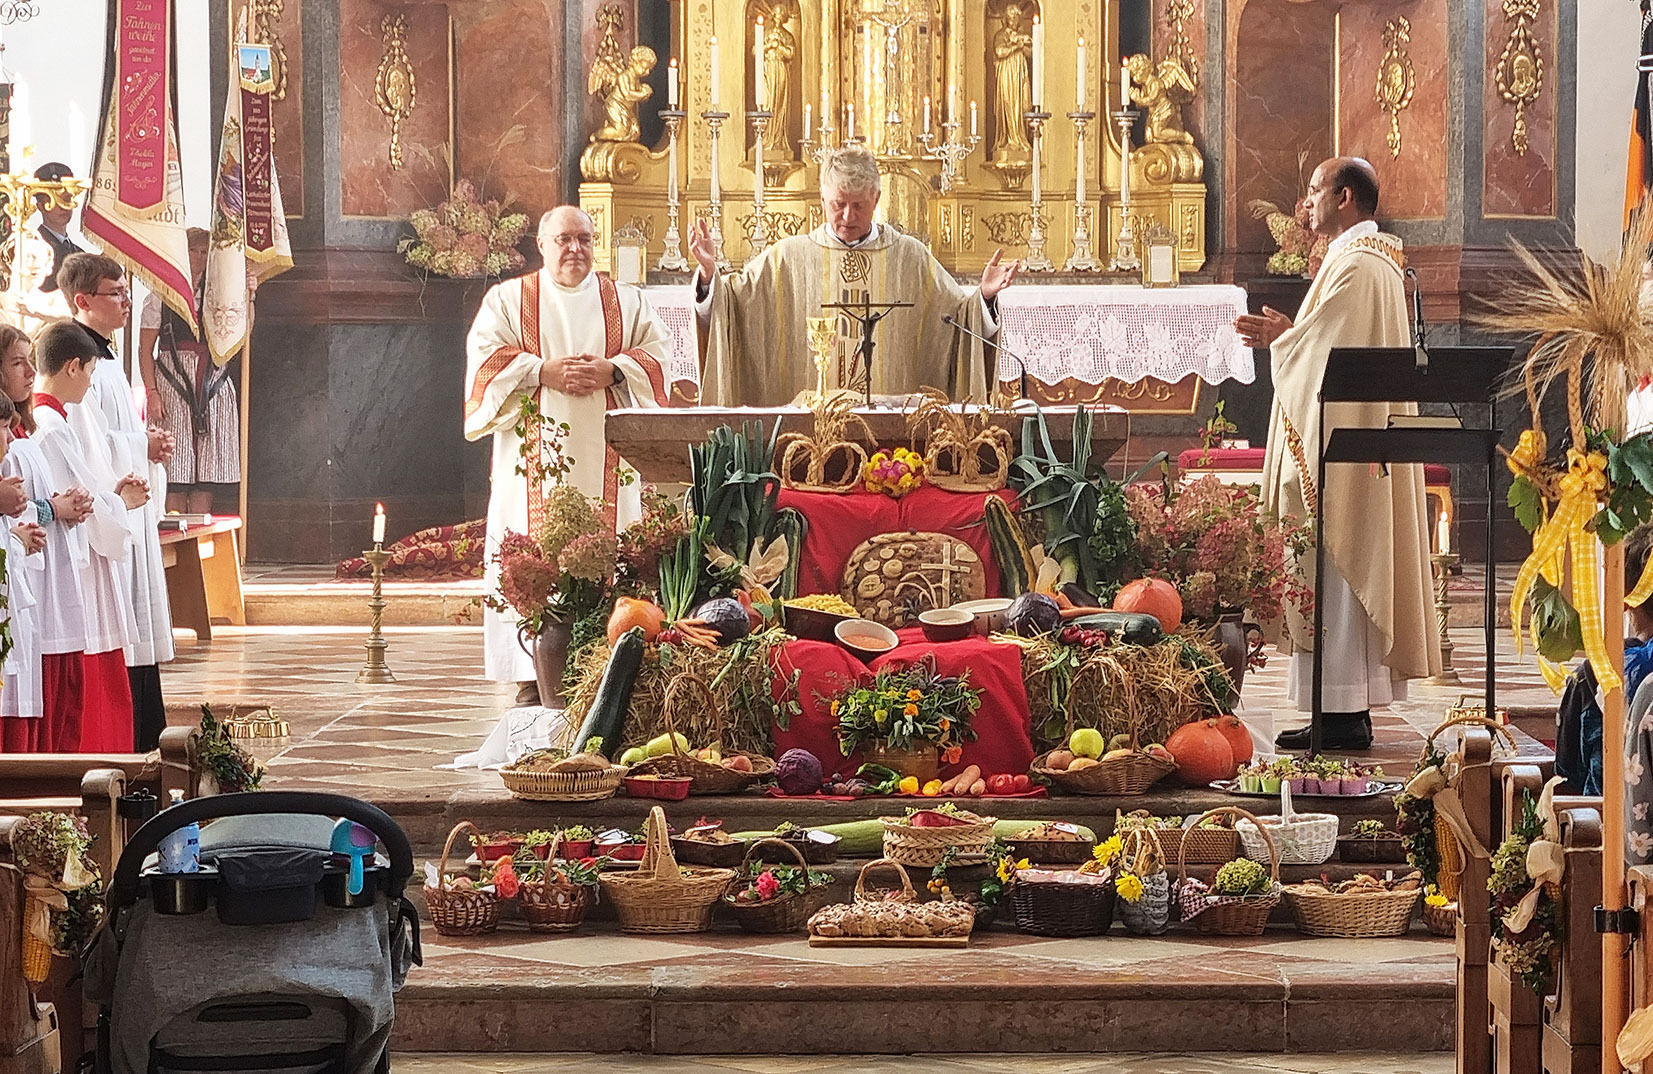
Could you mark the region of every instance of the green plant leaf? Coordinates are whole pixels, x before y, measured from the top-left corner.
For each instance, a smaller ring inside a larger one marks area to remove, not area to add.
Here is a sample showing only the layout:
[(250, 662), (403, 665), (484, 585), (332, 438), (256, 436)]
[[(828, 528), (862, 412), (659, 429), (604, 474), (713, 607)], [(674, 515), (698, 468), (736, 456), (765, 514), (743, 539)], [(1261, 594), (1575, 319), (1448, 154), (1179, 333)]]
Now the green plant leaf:
[(1543, 497), (1537, 487), (1527, 477), (1516, 477), (1512, 483), (1506, 498), (1508, 506), (1512, 508), (1519, 523), (1530, 533), (1536, 530), (1543, 520)]
[(1561, 590), (1541, 578), (1536, 581), (1529, 599), (1540, 654), (1553, 663), (1562, 663), (1571, 659), (1584, 647), (1581, 622), (1578, 614)]

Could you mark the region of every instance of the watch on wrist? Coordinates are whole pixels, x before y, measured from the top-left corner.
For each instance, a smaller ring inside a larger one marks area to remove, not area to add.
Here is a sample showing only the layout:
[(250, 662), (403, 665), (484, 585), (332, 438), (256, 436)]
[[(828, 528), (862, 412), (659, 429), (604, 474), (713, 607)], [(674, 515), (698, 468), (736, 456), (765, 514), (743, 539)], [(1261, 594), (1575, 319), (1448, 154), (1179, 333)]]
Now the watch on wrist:
[(623, 369), (616, 364), (610, 363), (614, 365), (614, 369), (611, 381), (611, 385), (618, 386), (623, 384), (626, 378)]

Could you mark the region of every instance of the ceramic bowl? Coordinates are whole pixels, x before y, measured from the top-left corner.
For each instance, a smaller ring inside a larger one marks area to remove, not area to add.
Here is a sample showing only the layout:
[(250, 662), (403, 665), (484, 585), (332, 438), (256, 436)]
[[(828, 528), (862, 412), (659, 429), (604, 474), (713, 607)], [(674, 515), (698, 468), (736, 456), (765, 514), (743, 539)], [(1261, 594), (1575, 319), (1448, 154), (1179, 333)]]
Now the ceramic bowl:
[(965, 612), (973, 616), (973, 627), (975, 632), (984, 636), (1003, 629), (1007, 612), (1012, 602), (1010, 598), (987, 598), (952, 605), (952, 610)]
[(898, 640), (894, 631), (883, 625), (866, 619), (851, 619), (838, 624), (833, 632), (839, 643), (865, 660), (870, 660), (895, 648)]
[(854, 616), (783, 604), (783, 621), (787, 632), (799, 638), (831, 642), (834, 636), (833, 631), (838, 624), (855, 620)]
[(974, 630), (974, 617), (970, 612), (956, 608), (933, 609), (922, 612), (919, 617), (921, 629), (926, 639), (932, 642), (942, 642), (958, 640), (969, 636)]

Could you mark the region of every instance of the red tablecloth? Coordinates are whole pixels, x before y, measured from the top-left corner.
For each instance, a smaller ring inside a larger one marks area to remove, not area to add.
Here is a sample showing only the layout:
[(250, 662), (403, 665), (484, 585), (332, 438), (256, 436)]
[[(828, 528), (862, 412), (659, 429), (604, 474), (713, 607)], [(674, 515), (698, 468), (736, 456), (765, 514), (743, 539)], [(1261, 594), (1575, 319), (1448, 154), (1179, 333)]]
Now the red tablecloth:
[(925, 485), (898, 499), (862, 490), (847, 494), (813, 493), (782, 489), (778, 505), (797, 508), (810, 524), (801, 554), (798, 588), (800, 594), (839, 593), (845, 567), (856, 546), (879, 534), (912, 530), (943, 533), (965, 542), (980, 556), (986, 568), (986, 596), (999, 596), (1000, 580), (986, 527), (982, 524), (986, 496), (998, 496), (1011, 503), (1015, 495), (1006, 490), (989, 493), (953, 492)]
[(775, 757), (792, 748), (804, 748), (821, 760), (826, 773), (852, 774), (863, 761), (859, 754), (846, 759), (839, 750), (835, 733), (836, 719), (829, 714), (830, 699), (856, 678), (892, 662), (907, 663), (933, 652), (939, 673), (952, 676), (968, 670), (972, 687), (982, 690), (981, 705), (971, 721), (978, 740), (964, 745), (960, 762), (942, 768), (942, 776), (951, 776), (971, 764), (979, 765), (985, 775), (1026, 772), (1034, 756), (1031, 738), (1031, 721), (1021, 667), (1021, 650), (1012, 643), (995, 643), (980, 637), (938, 644), (927, 642), (917, 627), (899, 631), (900, 645), (868, 666), (837, 644), (806, 640), (795, 640), (779, 651), (776, 690), (795, 667), (801, 673), (799, 691), (803, 712), (791, 720), (789, 729), (774, 728)]

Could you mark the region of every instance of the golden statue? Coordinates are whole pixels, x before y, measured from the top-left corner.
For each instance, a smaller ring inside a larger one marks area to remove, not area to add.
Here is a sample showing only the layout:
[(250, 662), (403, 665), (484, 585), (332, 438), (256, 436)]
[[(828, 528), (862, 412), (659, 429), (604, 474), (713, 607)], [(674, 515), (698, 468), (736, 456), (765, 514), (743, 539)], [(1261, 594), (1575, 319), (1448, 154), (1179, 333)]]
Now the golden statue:
[(765, 133), (764, 146), (767, 151), (776, 151), (789, 158), (792, 150), (787, 127), (787, 113), (791, 99), (794, 62), (797, 51), (797, 39), (787, 28), (787, 23), (799, 13), (794, 0), (774, 0), (765, 22), (765, 38), (763, 44), (764, 74), (767, 100), (761, 103), (764, 110), (773, 114)]
[(1182, 111), (1184, 105), (1193, 100), (1197, 86), (1193, 77), (1179, 58), (1169, 57), (1161, 61), (1156, 68), (1146, 54), (1137, 54), (1128, 58), (1126, 64), (1134, 84), (1131, 95), (1132, 102), (1142, 107), (1147, 115), (1146, 142), (1165, 144), (1193, 144), (1193, 137), (1184, 127)]
[(640, 136), (636, 106), (652, 95), (652, 89), (642, 83), (656, 64), (656, 54), (646, 46), (634, 46), (628, 55), (621, 49), (617, 33), (623, 22), (623, 13), (618, 4), (608, 4), (598, 12), (598, 20), (604, 31), (597, 48), (589, 77), (588, 92), (602, 99), (606, 115), (606, 123), (590, 138), (594, 142), (637, 142)]
[(1012, 2), (1006, 5), (1001, 15), (1001, 28), (995, 32), (992, 43), (995, 75), (995, 135), (993, 161), (997, 163), (1025, 162), (1030, 157), (1031, 147), (1026, 130), (1025, 113), (1031, 109), (1031, 76), (1032, 34), (1021, 3)]

